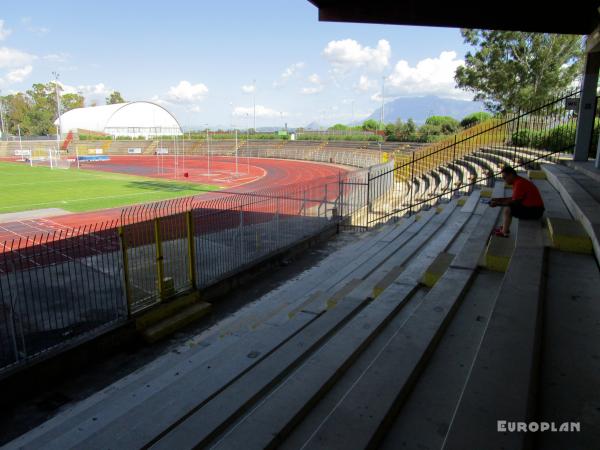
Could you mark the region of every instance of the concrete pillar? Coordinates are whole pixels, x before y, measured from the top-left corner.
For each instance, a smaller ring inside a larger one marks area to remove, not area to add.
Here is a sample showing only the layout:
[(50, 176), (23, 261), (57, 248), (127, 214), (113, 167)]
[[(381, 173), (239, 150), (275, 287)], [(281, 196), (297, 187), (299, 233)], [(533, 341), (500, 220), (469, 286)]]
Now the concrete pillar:
[(573, 160), (577, 161), (587, 161), (589, 148), (592, 136), (598, 79), (600, 68), (600, 52), (588, 52), (586, 58), (583, 86), (579, 108), (578, 122), (576, 136), (576, 142)]

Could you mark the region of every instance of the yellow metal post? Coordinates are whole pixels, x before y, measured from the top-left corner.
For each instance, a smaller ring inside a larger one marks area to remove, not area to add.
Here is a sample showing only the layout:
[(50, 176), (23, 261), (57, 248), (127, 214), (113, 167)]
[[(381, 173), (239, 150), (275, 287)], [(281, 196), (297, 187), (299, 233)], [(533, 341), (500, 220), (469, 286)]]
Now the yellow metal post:
[(189, 273), (189, 280), (193, 289), (196, 289), (197, 285), (196, 286), (195, 255), (194, 226), (193, 221), (193, 212), (189, 210), (186, 214), (187, 233), (188, 241), (188, 251)]
[(125, 235), (125, 230), (123, 226), (120, 226), (118, 230), (119, 235), (120, 239), (122, 256), (123, 267), (124, 283), (127, 308), (128, 317), (132, 316), (131, 315), (131, 305), (132, 301), (131, 294), (129, 274), (128, 260), (127, 245)]
[(160, 219), (156, 218), (154, 221), (155, 243), (156, 245), (156, 260), (157, 280), (157, 284), (160, 298), (162, 299), (164, 294), (164, 274), (163, 261), (162, 244), (160, 232)]

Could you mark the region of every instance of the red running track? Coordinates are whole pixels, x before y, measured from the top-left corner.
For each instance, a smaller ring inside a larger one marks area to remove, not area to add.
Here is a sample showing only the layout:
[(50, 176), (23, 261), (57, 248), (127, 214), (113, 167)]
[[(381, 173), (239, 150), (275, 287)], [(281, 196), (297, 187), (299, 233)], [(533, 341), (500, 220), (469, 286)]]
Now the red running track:
[[(238, 158), (238, 175), (234, 177), (235, 167), (235, 157), (210, 157), (210, 174), (208, 174), (208, 158), (196, 156), (177, 160), (177, 166), (173, 155), (165, 156), (111, 156), (110, 161), (81, 163), (81, 168), (167, 179), (174, 179), (221, 186), (225, 190), (207, 193), (199, 197), (201, 201), (213, 200), (233, 193), (250, 192), (296, 184), (313, 185), (325, 177), (333, 177), (348, 170), (338, 166), (302, 161), (255, 158)], [(62, 238), (78, 234), (87, 226), (104, 222), (106, 226), (116, 226), (120, 218), (123, 207), (119, 207), (83, 213), (77, 213), (38, 219), (24, 220), (0, 224), (0, 252), (41, 243), (48, 238), (47, 233), (60, 232)], [(20, 240), (20, 243), (10, 244), (13, 240)], [(183, 176), (184, 172), (188, 172), (188, 177)]]

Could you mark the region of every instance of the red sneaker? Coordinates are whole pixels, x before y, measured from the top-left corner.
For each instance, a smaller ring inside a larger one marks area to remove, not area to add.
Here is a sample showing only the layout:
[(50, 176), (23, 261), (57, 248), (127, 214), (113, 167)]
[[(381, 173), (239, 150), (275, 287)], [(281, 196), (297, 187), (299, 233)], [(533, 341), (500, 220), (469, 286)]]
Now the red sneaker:
[(504, 233), (501, 229), (499, 230), (494, 230), (493, 235), (495, 236), (507, 238), (509, 237), (509, 235), (508, 233)]

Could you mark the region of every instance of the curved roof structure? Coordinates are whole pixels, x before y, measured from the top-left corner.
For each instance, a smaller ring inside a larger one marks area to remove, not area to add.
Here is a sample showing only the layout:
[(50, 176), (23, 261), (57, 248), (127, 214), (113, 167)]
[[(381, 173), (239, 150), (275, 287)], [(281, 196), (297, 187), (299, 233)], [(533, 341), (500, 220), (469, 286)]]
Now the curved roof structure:
[(179, 123), (171, 113), (161, 106), (151, 102), (138, 101), (100, 106), (77, 108), (66, 112), (60, 116), (61, 132), (65, 132), (80, 129), (101, 132), (117, 136), (142, 136), (149, 137), (159, 135), (178, 135), (182, 133)]

